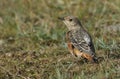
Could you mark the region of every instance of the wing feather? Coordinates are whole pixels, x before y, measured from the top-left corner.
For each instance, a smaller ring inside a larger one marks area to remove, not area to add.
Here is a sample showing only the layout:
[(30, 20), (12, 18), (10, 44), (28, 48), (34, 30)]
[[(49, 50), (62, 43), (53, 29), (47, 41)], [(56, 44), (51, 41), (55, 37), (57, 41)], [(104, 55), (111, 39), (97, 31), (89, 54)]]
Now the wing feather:
[(88, 33), (84, 31), (85, 32), (83, 32), (79, 30), (75, 31), (73, 31), (69, 32), (69, 38), (75, 48), (80, 49), (78, 50), (82, 51), (91, 55), (95, 55), (95, 51), (94, 46), (92, 42), (92, 40), (90, 36), (89, 34), (88, 36)]

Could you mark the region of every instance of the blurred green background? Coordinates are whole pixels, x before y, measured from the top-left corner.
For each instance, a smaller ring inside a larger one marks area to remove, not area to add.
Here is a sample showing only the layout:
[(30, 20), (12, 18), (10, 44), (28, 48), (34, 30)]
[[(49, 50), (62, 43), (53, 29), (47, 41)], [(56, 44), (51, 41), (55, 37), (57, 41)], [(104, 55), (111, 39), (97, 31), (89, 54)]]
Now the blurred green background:
[[(1, 0), (0, 3), (0, 79), (119, 79), (120, 77), (120, 0)], [(83, 59), (79, 59), (72, 57), (67, 48), (65, 41), (65, 34), (67, 30), (66, 26), (60, 21), (57, 18), (61, 16), (65, 16), (67, 15), (73, 15), (77, 17), (81, 20), (83, 26), (88, 30), (92, 37), (95, 45), (97, 56), (102, 58), (99, 64), (92, 64), (88, 62), (84, 62)]]

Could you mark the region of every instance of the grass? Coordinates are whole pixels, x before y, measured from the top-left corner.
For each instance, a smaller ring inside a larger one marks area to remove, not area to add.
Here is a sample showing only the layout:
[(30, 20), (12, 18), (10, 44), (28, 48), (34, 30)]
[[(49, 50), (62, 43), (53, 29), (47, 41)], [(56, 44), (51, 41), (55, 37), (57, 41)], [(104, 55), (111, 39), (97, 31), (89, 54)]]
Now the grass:
[[(0, 2), (0, 11), (1, 9), (0, 16), (0, 79), (119, 79), (120, 77), (120, 21), (120, 1), (118, 0), (113, 1), (113, 0), (74, 0), (76, 1), (68, 0), (4, 0)], [(56, 18), (59, 16), (63, 16), (65, 15), (74, 15), (78, 17), (81, 21), (85, 28), (89, 31), (93, 38), (97, 55), (97, 56), (102, 58), (102, 59), (99, 64), (93, 64), (85, 62), (84, 61), (83, 59), (79, 59), (72, 57), (67, 48), (65, 41), (65, 34), (67, 30), (66, 26)]]

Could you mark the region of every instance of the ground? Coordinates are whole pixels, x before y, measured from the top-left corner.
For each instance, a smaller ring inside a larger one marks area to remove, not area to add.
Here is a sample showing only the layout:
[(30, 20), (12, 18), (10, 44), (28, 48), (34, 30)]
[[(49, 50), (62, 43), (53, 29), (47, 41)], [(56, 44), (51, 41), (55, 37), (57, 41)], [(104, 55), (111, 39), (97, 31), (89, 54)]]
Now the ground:
[[(120, 1), (118, 0), (81, 0), (2, 0), (0, 3), (0, 59), (0, 79), (119, 79), (120, 77)], [(96, 51), (96, 53), (99, 58), (99, 64), (93, 64), (84, 60), (85, 59), (72, 57), (67, 48), (65, 37), (65, 32), (66, 34), (67, 30), (66, 26), (56, 18), (60, 16), (64, 16), (66, 15), (72, 15), (76, 16), (81, 20), (82, 24), (89, 32), (92, 36)]]

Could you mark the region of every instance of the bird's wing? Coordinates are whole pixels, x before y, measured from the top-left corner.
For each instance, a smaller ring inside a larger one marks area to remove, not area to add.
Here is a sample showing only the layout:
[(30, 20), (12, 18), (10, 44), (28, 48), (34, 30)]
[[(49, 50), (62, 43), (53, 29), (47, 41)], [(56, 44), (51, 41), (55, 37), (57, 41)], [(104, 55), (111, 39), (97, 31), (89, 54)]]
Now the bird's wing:
[(87, 32), (82, 32), (78, 30), (79, 31), (69, 32), (69, 36), (70, 40), (75, 48), (76, 48), (82, 52), (87, 53), (91, 55), (95, 55), (95, 51), (94, 46), (92, 42), (92, 40), (90, 36), (90, 34), (89, 36)]

